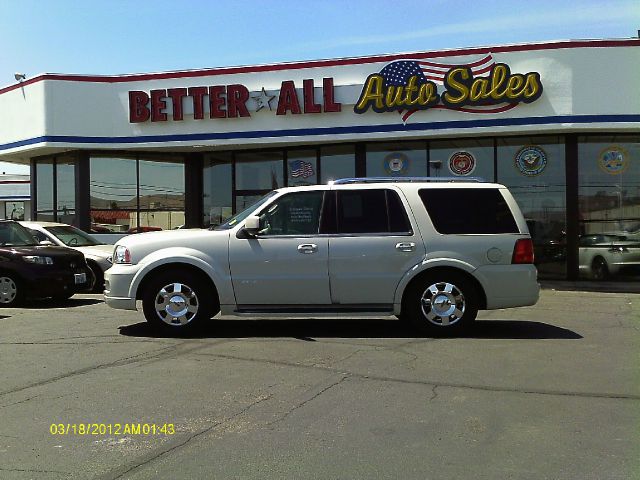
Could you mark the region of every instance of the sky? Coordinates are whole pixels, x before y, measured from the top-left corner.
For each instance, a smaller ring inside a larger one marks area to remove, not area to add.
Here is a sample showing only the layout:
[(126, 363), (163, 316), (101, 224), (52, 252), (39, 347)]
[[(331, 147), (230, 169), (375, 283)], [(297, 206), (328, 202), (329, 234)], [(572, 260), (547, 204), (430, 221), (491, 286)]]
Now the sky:
[[(19, 71), (30, 78), (42, 73), (111, 74), (154, 72), (318, 59), (570, 39), (625, 38), (637, 37), (640, 29), (640, 0), (562, 1), (484, 0), (480, 1), (408, 0), (209, 0), (0, 0), (0, 88), (15, 83), (14, 74)], [(0, 173), (28, 173), (28, 168), (0, 163)], [(7, 119), (0, 116), (0, 129)]]

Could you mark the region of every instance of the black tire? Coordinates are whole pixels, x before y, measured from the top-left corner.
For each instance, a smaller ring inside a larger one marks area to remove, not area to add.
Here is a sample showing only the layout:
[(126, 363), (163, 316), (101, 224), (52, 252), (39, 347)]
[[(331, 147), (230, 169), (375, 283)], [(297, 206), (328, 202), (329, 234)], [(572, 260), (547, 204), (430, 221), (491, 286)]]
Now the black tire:
[(591, 268), (593, 280), (600, 281), (607, 280), (610, 275), (607, 263), (605, 259), (599, 256), (593, 259)]
[(459, 334), (470, 327), (473, 323), (477, 315), (479, 306), (479, 293), (476, 286), (464, 274), (449, 270), (443, 270), (427, 274), (410, 285), (403, 298), (401, 319), (409, 322), (421, 332), (437, 335), (448, 335)]
[(0, 273), (0, 307), (13, 307), (21, 305), (23, 303), (25, 296), (25, 290), (21, 282), (14, 273)]
[[(147, 284), (142, 295), (143, 310), (146, 320), (155, 328), (173, 332), (180, 332), (190, 330), (216, 314), (219, 310), (219, 306), (211, 301), (214, 292), (207, 291), (201, 278), (188, 271), (178, 270), (174, 272), (168, 271), (161, 273)], [(164, 297), (165, 306), (159, 301)], [(179, 291), (175, 290), (175, 285), (179, 285)]]
[(88, 265), (92, 273), (94, 280), (93, 284), (90, 291), (92, 293), (103, 293), (104, 289), (104, 274), (100, 266), (92, 262), (87, 262)]

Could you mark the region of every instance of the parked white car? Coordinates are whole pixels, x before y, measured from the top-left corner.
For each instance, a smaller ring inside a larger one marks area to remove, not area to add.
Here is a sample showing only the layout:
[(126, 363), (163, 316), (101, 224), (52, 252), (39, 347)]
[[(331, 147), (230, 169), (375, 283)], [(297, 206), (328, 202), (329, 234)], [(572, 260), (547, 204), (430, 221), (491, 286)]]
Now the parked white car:
[(116, 243), (113, 266), (105, 274), (105, 301), (110, 307), (136, 310), (136, 300), (141, 300), (145, 318), (153, 325), (180, 331), (210, 318), (217, 313), (241, 315), (281, 314), (350, 315), (357, 313), (393, 314), (431, 332), (457, 332), (472, 323), (479, 309), (495, 309), (536, 304), (539, 294), (536, 269), (533, 263), (533, 247), (526, 223), (511, 193), (500, 184), (420, 178), (416, 179), (345, 179), (324, 185), (277, 189), (214, 230), (178, 230), (128, 236)]
[(104, 288), (104, 271), (111, 267), (112, 263), (112, 256), (114, 245), (104, 244), (100, 242), (90, 235), (73, 226), (61, 223), (33, 221), (21, 221), (20, 223), (31, 231), (32, 235), (37, 239), (40, 244), (45, 245), (49, 244), (69, 247), (81, 252), (85, 257), (87, 264), (91, 270), (95, 280), (92, 289), (95, 292), (102, 293)]
[(579, 241), (579, 269), (581, 273), (594, 280), (605, 280), (611, 276), (628, 273), (640, 274), (640, 239), (629, 239), (626, 235), (606, 234), (583, 235)]

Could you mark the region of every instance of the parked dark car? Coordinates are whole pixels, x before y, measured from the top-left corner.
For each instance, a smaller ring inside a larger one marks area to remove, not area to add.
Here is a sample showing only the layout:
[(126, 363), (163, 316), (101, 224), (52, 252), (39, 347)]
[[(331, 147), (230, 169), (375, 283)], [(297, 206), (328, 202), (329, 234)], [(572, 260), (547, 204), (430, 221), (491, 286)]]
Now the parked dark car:
[(58, 246), (41, 246), (25, 227), (14, 221), (0, 221), (0, 306), (16, 306), (27, 298), (38, 298), (51, 297), (57, 299), (67, 299), (75, 293), (89, 289), (93, 282), (91, 271), (87, 265), (83, 254), (72, 249)]

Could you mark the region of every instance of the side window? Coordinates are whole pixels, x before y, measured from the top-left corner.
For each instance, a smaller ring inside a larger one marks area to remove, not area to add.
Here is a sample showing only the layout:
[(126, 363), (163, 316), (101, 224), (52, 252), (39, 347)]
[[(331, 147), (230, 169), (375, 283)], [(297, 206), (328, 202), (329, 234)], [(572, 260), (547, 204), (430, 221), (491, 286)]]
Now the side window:
[(360, 190), (337, 190), (337, 233), (349, 234), (366, 233), (400, 233), (405, 234), (411, 231), (410, 224), (406, 212), (396, 191), (388, 189), (364, 189)]
[(504, 198), (498, 189), (468, 188), (435, 188), (419, 190), (419, 195), (437, 231), (442, 234), (484, 234), (519, 233), (515, 220)]
[(318, 233), (324, 193), (322, 190), (313, 192), (300, 192), (288, 194), (281, 197), (264, 209), (260, 215), (260, 228), (259, 235), (309, 235)]
[(28, 229), (30, 234), (38, 241), (36, 242), (41, 242), (50, 239), (43, 233), (35, 230), (29, 229)]

